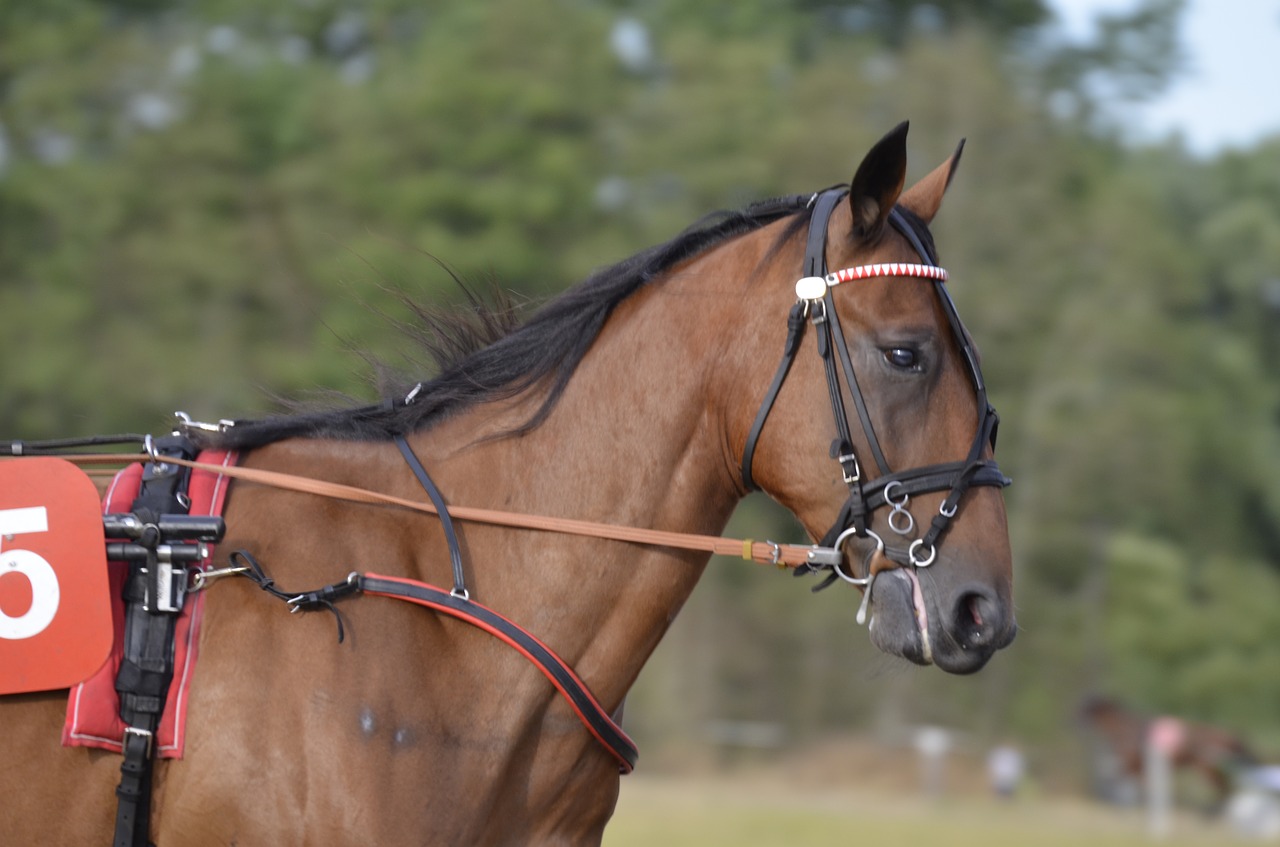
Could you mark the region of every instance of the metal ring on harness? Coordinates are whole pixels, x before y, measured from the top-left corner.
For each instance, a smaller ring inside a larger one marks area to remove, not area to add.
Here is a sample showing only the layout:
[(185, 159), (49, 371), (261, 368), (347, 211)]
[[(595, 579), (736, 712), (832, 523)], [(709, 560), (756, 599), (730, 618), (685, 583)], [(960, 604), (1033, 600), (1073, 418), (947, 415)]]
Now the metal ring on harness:
[(930, 544), (928, 556), (917, 560), (917, 551), (924, 543), (924, 539), (916, 539), (910, 546), (908, 550), (908, 556), (912, 565), (919, 568), (927, 567), (935, 561), (937, 552), (936, 545)]
[[(841, 568), (839, 563), (834, 563), (832, 567), (835, 574), (848, 583), (859, 586), (868, 586), (874, 578), (873, 574), (862, 578), (853, 577), (845, 573)], [(851, 527), (840, 533), (832, 547), (837, 550), (841, 550), (844, 542), (850, 535), (859, 535), (856, 528)], [(869, 536), (875, 540), (877, 545), (875, 552), (883, 553), (885, 546), (883, 539), (873, 531), (869, 529), (864, 531), (865, 536)]]
[[(914, 516), (905, 508), (910, 499), (910, 494), (903, 493), (901, 501), (893, 501), (891, 492), (894, 487), (904, 487), (899, 480), (891, 480), (884, 488), (882, 492), (885, 500), (892, 508), (888, 518), (888, 523), (891, 529), (900, 536), (905, 536), (911, 533), (915, 526)], [(901, 520), (897, 517), (900, 515), (905, 516), (905, 525), (900, 526)]]

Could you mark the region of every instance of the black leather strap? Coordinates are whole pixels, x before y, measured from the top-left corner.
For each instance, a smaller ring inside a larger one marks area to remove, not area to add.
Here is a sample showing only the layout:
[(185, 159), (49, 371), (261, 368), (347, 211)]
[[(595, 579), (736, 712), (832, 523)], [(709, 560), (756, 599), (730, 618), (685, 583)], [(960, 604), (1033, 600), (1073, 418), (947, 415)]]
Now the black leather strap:
[(166, 455), (192, 460), (198, 451), (186, 437), (173, 435), (155, 440), (152, 461), (144, 470), (140, 490), (132, 505), (132, 512), (145, 526), (135, 543), (145, 549), (144, 557), (130, 562), (130, 573), (124, 588), (125, 616), (123, 654), (115, 685), (120, 698), (120, 716), (128, 726), (123, 739), (121, 778), (117, 791), (118, 802), (113, 847), (148, 847), (155, 740), (173, 673), (173, 648), (176, 613), (181, 607), (181, 592), (175, 594), (169, 587), (175, 579), (185, 583), (186, 571), (160, 561), (155, 548), (166, 539), (161, 530), (161, 515), (186, 515), (191, 507), (187, 492), (190, 470), (162, 461)]
[(617, 760), (621, 771), (627, 774), (633, 769), (638, 758), (638, 752), (634, 744), (598, 702), (569, 666), (552, 650), (521, 627), (489, 608), (427, 584), (411, 580), (370, 575), (358, 576), (358, 585), (363, 592), (407, 600), (458, 619), (495, 635), (532, 661), (566, 699), (592, 735), (596, 737)]
[(237, 573), (252, 580), (269, 593), (288, 602), (292, 608), (306, 610), (322, 607), (335, 611), (333, 602), (360, 593), (379, 595), (408, 601), (459, 620), (488, 632), (511, 646), (536, 666), (565, 698), (589, 732), (616, 758), (623, 773), (630, 773), (639, 757), (635, 744), (598, 702), (572, 668), (551, 649), (521, 627), (498, 613), (464, 596), (412, 579), (353, 573), (344, 581), (296, 595), (278, 589), (253, 556), (244, 550), (231, 553), (231, 562), (245, 568)]
[(839, 185), (828, 188), (815, 195), (812, 214), (806, 242), (806, 250), (803, 271), (805, 276), (825, 277), (828, 271), (825, 256), (828, 223), (836, 206), (848, 193), (848, 186)]
[(152, 781), (153, 744), (154, 730), (145, 730), (132, 726), (123, 739), (124, 760), (121, 766), (121, 779), (116, 791), (118, 800), (116, 823), (112, 847), (148, 847)]
[(460, 548), (453, 522), (443, 496), (403, 436), (396, 435), (395, 442), (402, 455), (427, 493), (436, 509), (445, 535), (450, 557), (454, 581), (454, 593), (465, 599), (468, 595), (465, 583), (465, 577)]
[(858, 416), (874, 460), (881, 475), (888, 474), (890, 469), (874, 429), (866, 402), (855, 373), (845, 337), (840, 324), (832, 293), (829, 289), (825, 297), (828, 316), (828, 331), (834, 342), (840, 365), (850, 390)]
[(749, 491), (755, 490), (756, 486), (752, 474), (753, 460), (758, 439), (796, 356), (803, 335), (806, 319), (803, 303), (797, 302), (790, 311), (788, 318), (788, 332), (782, 358), (751, 427), (744, 448), (742, 463), (742, 477), (745, 488)]

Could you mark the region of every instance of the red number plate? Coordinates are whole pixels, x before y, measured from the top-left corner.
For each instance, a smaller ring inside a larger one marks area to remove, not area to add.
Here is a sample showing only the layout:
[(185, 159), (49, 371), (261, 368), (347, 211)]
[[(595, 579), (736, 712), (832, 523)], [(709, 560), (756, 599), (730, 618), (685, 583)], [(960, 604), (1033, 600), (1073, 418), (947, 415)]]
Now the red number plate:
[(60, 689), (74, 685), (92, 675), (105, 661), (112, 647), (113, 632), (100, 505), (95, 486), (85, 473), (64, 459), (33, 457), (0, 462), (0, 694)]

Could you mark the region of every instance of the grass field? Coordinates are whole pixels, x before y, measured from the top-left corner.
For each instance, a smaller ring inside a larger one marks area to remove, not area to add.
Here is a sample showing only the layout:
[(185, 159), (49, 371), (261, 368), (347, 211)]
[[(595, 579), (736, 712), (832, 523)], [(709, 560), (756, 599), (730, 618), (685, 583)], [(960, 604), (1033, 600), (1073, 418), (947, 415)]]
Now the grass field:
[(618, 809), (605, 834), (604, 847), (666, 847), (732, 845), (736, 847), (761, 847), (848, 844), (860, 847), (896, 847), (900, 845), (945, 845), (951, 847), (1118, 847), (1159, 844), (1168, 847), (1206, 847), (1240, 842), (1225, 827), (1194, 816), (1177, 816), (1171, 836), (1156, 840), (1147, 835), (1141, 811), (1109, 808), (1076, 798), (1027, 798), (1007, 802), (976, 796), (937, 799), (859, 791), (855, 785), (806, 789), (772, 776), (675, 777), (633, 776), (625, 778)]
[(879, 745), (860, 738), (833, 738), (777, 756), (730, 762), (692, 758), (686, 748), (679, 759), (656, 754), (637, 773), (624, 778), (617, 812), (605, 832), (604, 847), (692, 847), (778, 847), (848, 844), (860, 847), (1072, 847), (1202, 847), (1246, 844), (1221, 822), (1187, 810), (1175, 813), (1170, 836), (1157, 840), (1148, 835), (1142, 809), (1106, 806), (1083, 797), (1080, 790), (1082, 779), (1040, 760), (1033, 768), (1034, 777), (1013, 801), (1000, 801), (988, 788), (982, 750), (956, 751), (936, 777), (941, 796), (928, 796), (922, 791), (923, 773), (912, 748)]

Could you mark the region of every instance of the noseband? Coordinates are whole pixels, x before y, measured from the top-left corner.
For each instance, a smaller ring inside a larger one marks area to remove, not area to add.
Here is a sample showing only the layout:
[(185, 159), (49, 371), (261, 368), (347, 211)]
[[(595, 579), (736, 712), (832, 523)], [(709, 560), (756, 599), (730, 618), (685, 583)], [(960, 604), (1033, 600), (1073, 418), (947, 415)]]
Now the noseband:
[[(974, 485), (1003, 487), (1011, 484), (992, 459), (981, 458), (987, 443), (994, 449), (999, 419), (988, 398), (975, 349), (944, 286), (947, 275), (922, 236), (922, 226), (894, 207), (888, 221), (905, 237), (922, 259), (923, 264), (891, 263), (859, 266), (828, 273), (825, 252), (829, 219), (837, 204), (847, 195), (847, 189), (833, 188), (815, 195), (807, 242), (803, 277), (796, 283), (797, 300), (788, 317), (788, 335), (782, 359), (749, 433), (742, 458), (742, 476), (748, 491), (755, 488), (751, 470), (757, 441), (798, 351), (806, 324), (813, 324), (824, 369), (837, 433), (829, 455), (839, 464), (850, 493), (834, 524), (820, 541), (820, 546), (839, 549), (848, 537), (873, 538), (885, 555), (899, 564), (925, 568), (935, 561), (938, 547), (965, 493)], [(966, 459), (894, 472), (890, 468), (873, 427), (867, 405), (858, 383), (831, 290), (840, 283), (882, 276), (906, 276), (932, 280), (952, 333), (962, 353), (977, 398), (978, 427)], [(890, 530), (903, 537), (912, 535), (916, 521), (906, 507), (914, 494), (949, 491), (925, 534), (912, 540), (906, 550), (889, 546), (869, 527), (876, 510), (887, 506), (891, 510), (887, 520)], [(851, 397), (879, 476), (869, 481), (864, 480), (863, 467), (854, 448), (843, 394), (845, 387)], [(839, 578), (865, 586), (873, 575), (855, 579), (844, 573), (839, 564), (798, 567), (797, 574), (831, 566), (832, 572), (820, 588)]]

